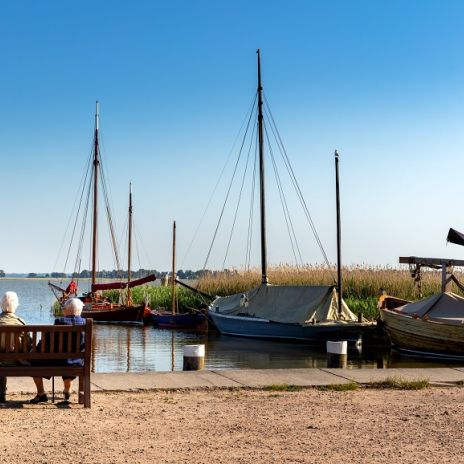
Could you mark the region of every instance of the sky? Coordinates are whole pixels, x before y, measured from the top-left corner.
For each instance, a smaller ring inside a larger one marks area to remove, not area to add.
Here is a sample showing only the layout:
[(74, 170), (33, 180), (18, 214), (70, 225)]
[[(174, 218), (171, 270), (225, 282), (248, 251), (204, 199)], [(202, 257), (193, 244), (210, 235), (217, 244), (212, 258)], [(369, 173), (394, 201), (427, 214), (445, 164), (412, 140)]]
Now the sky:
[[(137, 251), (133, 266), (167, 271), (171, 265), (173, 220), (177, 223), (177, 267), (184, 269), (201, 269), (204, 265), (231, 176), (226, 173), (214, 191), (256, 91), (256, 48), (261, 50), (264, 91), (329, 262), (336, 261), (334, 150), (339, 150), (343, 264), (351, 265), (396, 266), (399, 256), (453, 257), (464, 260), (464, 250), (445, 241), (449, 226), (464, 230), (463, 198), (464, 56), (464, 3), (457, 1), (344, 1), (241, 1), (122, 1), (20, 0), (0, 3), (0, 44), (2, 63), (0, 94), (0, 143), (3, 219), (0, 231), (0, 268), (8, 272), (71, 272), (71, 265), (64, 266), (68, 246), (66, 233), (92, 143), (96, 99), (100, 102), (100, 131), (102, 148), (118, 240), (123, 244), (129, 180), (133, 185)], [(276, 214), (280, 204), (271, 186), (272, 175), (266, 170), (269, 264), (294, 262), (283, 219)], [(246, 232), (237, 228), (225, 261), (231, 223), (222, 224), (206, 267), (243, 267), (246, 254)], [(295, 210), (294, 225), (300, 232), (304, 263), (317, 264), (323, 261), (302, 213)], [(114, 263), (101, 238), (100, 269), (112, 269)], [(252, 264), (259, 264), (259, 246), (254, 235)], [(80, 269), (89, 268), (88, 257), (83, 258)], [(247, 212), (238, 215), (246, 222)]]

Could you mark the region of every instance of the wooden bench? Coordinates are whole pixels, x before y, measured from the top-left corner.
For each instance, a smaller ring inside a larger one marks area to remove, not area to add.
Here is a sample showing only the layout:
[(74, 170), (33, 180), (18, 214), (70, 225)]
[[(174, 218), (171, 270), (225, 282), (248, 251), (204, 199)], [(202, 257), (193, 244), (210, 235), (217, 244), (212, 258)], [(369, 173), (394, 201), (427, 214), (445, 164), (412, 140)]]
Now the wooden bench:
[[(0, 377), (35, 377), (74, 376), (79, 378), (79, 385), (78, 392), (79, 404), (83, 403), (85, 408), (91, 408), (90, 371), (92, 347), (92, 329), (93, 323), (92, 319), (86, 319), (86, 325), (0, 325), (0, 347), (5, 347), (4, 351), (0, 351)], [(83, 359), (83, 366), (75, 365), (40, 366), (26, 364), (31, 361), (35, 362), (66, 359)], [(85, 342), (84, 351), (81, 350), (81, 341), (83, 335)], [(12, 365), (2, 365), (3, 361)], [(23, 362), (24, 366), (18, 363)]]

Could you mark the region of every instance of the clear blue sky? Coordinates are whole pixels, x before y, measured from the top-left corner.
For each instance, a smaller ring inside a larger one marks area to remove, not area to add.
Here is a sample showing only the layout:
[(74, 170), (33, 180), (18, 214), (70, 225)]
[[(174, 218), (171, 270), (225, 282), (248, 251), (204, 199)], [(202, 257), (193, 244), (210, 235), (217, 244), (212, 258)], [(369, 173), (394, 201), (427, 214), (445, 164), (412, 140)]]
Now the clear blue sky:
[[(448, 226), (464, 229), (463, 197), (464, 79), (464, 3), (459, 1), (200, 1), (28, 1), (2, 2), (0, 18), (1, 75), (0, 138), (3, 219), (0, 231), (1, 268), (8, 272), (38, 272), (63, 271), (64, 252), (57, 255), (91, 144), (95, 99), (101, 101), (101, 137), (118, 232), (122, 235), (129, 179), (133, 181), (137, 230), (146, 251), (134, 267), (170, 268), (171, 222), (177, 219), (179, 266), (194, 269), (202, 268), (219, 211), (212, 211), (186, 260), (182, 259), (256, 89), (256, 48), (262, 49), (264, 88), (328, 256), (335, 262), (335, 214), (333, 150), (340, 151), (344, 263), (395, 264), (399, 255), (414, 255), (464, 258), (464, 250), (444, 244)], [(269, 228), (270, 263), (292, 262), (280, 221), (271, 217)], [(228, 265), (243, 264), (243, 240), (234, 246)], [(316, 248), (304, 245), (307, 263), (322, 262)], [(112, 268), (112, 260), (102, 251), (101, 268)], [(221, 253), (209, 265), (221, 266)]]

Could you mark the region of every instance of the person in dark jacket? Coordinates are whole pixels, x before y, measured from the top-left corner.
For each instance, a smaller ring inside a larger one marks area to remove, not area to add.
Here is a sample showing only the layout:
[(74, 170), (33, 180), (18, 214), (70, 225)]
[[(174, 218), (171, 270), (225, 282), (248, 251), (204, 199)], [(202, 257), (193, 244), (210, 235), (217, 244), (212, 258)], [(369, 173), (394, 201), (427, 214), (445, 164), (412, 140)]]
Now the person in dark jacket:
[[(69, 298), (64, 304), (63, 309), (64, 317), (57, 318), (54, 322), (55, 325), (84, 325), (86, 321), (81, 315), (83, 307), (83, 302), (77, 298)], [(29, 401), (34, 404), (48, 401), (48, 397), (44, 390), (43, 379), (42, 377), (34, 377), (33, 379), (37, 389), (37, 395)], [(65, 360), (51, 360), (47, 365), (51, 362), (55, 365), (83, 365), (83, 359), (67, 359)], [(69, 400), (70, 394), (71, 384), (75, 377), (63, 377), (64, 388), (63, 393), (65, 400)], [(83, 333), (80, 342), (81, 348), (84, 349), (84, 340)], [(50, 341), (46, 340), (46, 345), (50, 346)]]

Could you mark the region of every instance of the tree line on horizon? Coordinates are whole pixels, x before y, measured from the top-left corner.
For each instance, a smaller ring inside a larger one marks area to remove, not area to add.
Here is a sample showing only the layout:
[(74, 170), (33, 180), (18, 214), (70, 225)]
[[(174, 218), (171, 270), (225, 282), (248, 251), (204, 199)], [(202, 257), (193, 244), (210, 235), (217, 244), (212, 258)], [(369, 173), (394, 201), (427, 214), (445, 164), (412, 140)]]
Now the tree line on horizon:
[[(78, 273), (65, 273), (61, 272), (41, 273), (36, 273), (32, 272), (25, 274), (29, 278), (40, 278), (62, 279), (69, 278), (91, 278), (91, 271), (87, 270), (83, 270)], [(191, 280), (198, 279), (207, 275), (213, 275), (217, 271), (205, 270), (200, 270), (194, 271), (181, 269), (176, 272), (176, 276), (180, 279)], [(161, 279), (172, 272), (166, 271), (150, 270), (144, 269), (140, 269), (136, 271), (131, 271), (131, 279), (139, 279), (151, 274), (155, 274), (156, 278)], [(110, 279), (127, 279), (128, 275), (128, 271), (108, 270), (97, 271), (97, 278)], [(0, 278), (6, 277), (7, 275), (4, 270), (0, 270)]]

